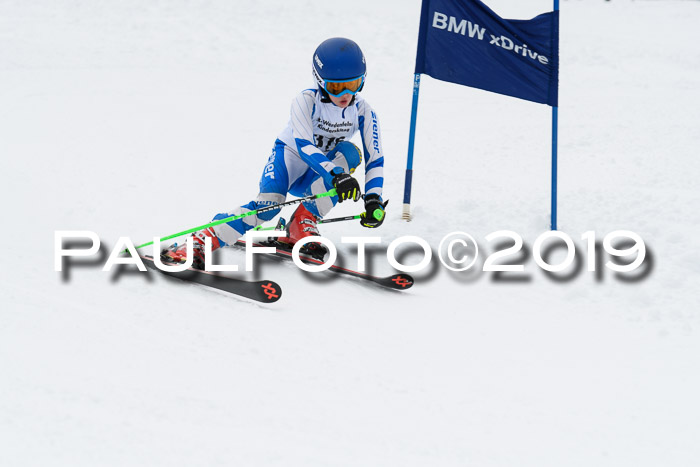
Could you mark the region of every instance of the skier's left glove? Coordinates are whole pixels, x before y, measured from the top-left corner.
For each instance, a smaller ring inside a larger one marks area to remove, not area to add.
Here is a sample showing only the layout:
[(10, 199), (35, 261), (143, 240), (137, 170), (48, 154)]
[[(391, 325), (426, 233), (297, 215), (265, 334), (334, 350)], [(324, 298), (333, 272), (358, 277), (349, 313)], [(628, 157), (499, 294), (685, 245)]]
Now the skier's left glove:
[(385, 208), (388, 203), (388, 200), (382, 203), (381, 198), (375, 194), (365, 195), (365, 210), (367, 211), (360, 214), (360, 222), (362, 226), (370, 228), (375, 228), (380, 226), (383, 222), (386, 214), (385, 212)]

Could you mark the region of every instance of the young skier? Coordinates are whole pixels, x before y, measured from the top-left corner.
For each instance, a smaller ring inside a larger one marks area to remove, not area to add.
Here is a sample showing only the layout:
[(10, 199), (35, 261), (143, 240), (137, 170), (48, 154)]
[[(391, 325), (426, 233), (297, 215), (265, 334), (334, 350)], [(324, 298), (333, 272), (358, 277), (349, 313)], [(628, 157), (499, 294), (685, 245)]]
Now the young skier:
[[(286, 128), (279, 134), (262, 174), (259, 193), (254, 200), (229, 212), (217, 214), (213, 220), (222, 219), (264, 207), (284, 202), (288, 193), (298, 197), (321, 194), (335, 187), (338, 196), (320, 198), (299, 205), (286, 226), (286, 237), (278, 238), (279, 242), (292, 246), (304, 237), (319, 235), (316, 221), (326, 215), (336, 203), (349, 200), (358, 201), (361, 196), (359, 182), (351, 175), (363, 160), (360, 150), (348, 140), (356, 133), (360, 131), (365, 157), (365, 209), (360, 218), (361, 225), (372, 228), (380, 226), (384, 221), (386, 203), (382, 200), (383, 178), (383, 153), (377, 116), (369, 105), (358, 93), (364, 86), (366, 74), (365, 58), (359, 46), (350, 39), (332, 38), (320, 43), (312, 58), (312, 72), (318, 87), (302, 91), (292, 102), (290, 119)], [(204, 269), (204, 238), (212, 237), (212, 250), (233, 244), (249, 230), (275, 217), (281, 210), (276, 209), (211, 227), (193, 234), (193, 268)], [(186, 260), (186, 245), (175, 244), (161, 254), (163, 261), (183, 264)], [(308, 242), (301, 251), (320, 258), (326, 251), (322, 244)]]

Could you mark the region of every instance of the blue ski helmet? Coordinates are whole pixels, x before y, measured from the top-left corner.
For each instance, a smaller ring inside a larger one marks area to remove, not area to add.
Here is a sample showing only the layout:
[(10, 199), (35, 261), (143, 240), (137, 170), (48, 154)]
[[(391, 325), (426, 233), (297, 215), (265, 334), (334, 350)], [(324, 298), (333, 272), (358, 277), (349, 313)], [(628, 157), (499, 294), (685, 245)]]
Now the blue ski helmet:
[(335, 96), (339, 96), (347, 93), (354, 94), (362, 89), (366, 73), (366, 65), (364, 56), (360, 48), (354, 41), (344, 38), (332, 38), (324, 41), (317, 47), (312, 60), (313, 64), (312, 68), (313, 74), (320, 88), (329, 94)]

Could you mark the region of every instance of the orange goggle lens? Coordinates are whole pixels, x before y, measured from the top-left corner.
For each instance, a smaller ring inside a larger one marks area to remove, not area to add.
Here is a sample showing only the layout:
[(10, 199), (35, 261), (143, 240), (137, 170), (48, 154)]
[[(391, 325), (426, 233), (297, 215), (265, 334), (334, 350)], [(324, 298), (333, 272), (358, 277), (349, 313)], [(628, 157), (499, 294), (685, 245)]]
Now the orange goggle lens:
[(344, 94), (349, 93), (354, 94), (358, 91), (361, 86), (363, 82), (364, 77), (360, 77), (353, 80), (341, 82), (325, 82), (325, 89), (329, 94), (337, 97)]

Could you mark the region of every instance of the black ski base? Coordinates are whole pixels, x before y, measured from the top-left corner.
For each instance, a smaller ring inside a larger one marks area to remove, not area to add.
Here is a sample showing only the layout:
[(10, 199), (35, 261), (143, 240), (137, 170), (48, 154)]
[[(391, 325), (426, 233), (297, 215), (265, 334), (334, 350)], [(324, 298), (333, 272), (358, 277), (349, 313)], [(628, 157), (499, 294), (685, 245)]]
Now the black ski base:
[[(411, 287), (414, 283), (414, 279), (409, 275), (404, 273), (381, 277), (376, 276), (334, 265), (332, 265), (327, 271), (334, 273), (347, 275), (368, 281), (393, 290), (405, 290)], [(254, 246), (262, 247), (273, 247), (277, 249), (275, 253), (264, 254), (292, 261), (292, 247), (284, 243), (271, 240), (255, 243)], [(325, 263), (319, 259), (299, 254), (300, 260), (307, 264), (314, 265), (320, 265)], [(246, 244), (242, 239), (236, 242), (235, 246), (245, 248)]]
[(149, 256), (140, 255), (141, 259), (146, 267), (158, 271), (163, 274), (189, 282), (194, 283), (260, 302), (267, 303), (273, 303), (280, 299), (282, 292), (281, 288), (276, 282), (267, 280), (259, 281), (246, 281), (223, 276), (215, 273), (191, 268), (181, 272), (172, 272), (164, 271), (156, 267), (153, 258)]

